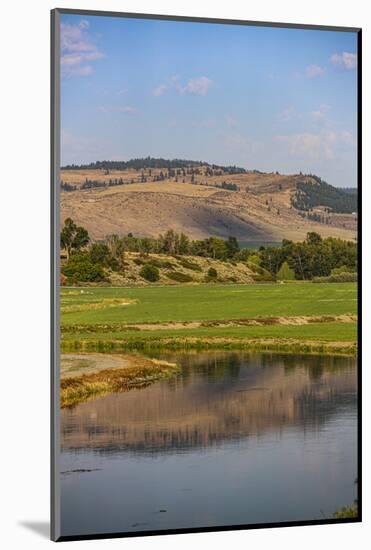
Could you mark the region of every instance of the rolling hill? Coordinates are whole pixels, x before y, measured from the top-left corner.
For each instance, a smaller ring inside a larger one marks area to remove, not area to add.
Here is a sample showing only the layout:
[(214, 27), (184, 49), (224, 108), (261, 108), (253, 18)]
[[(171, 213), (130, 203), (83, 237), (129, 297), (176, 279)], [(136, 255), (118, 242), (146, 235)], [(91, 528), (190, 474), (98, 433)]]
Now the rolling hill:
[(113, 233), (124, 235), (130, 232), (138, 236), (155, 237), (171, 228), (179, 232), (183, 231), (194, 239), (216, 236), (226, 238), (231, 235), (236, 236), (240, 242), (271, 242), (285, 239), (302, 240), (308, 231), (315, 231), (324, 236), (333, 236), (351, 240), (356, 237), (357, 223), (357, 195), (330, 186), (314, 175), (285, 175), (247, 170), (233, 166), (224, 167), (196, 161), (153, 159), (148, 158), (124, 162), (102, 162), (84, 166), (69, 166), (61, 169), (61, 219), (68, 217), (87, 228), (94, 239), (99, 239)]

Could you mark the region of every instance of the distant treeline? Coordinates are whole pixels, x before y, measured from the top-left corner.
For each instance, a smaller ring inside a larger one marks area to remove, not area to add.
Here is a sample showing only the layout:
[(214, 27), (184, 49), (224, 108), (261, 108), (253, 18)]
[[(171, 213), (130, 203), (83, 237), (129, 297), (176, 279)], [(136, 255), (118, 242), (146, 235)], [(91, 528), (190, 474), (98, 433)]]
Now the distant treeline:
[(245, 173), (246, 169), (235, 166), (224, 166), (208, 163), (203, 161), (199, 161), (180, 159), (170, 159), (147, 157), (145, 158), (138, 158), (125, 161), (98, 161), (87, 164), (72, 164), (61, 167), (64, 170), (82, 170), (86, 169), (117, 170), (122, 170), (133, 169), (137, 170), (153, 168), (156, 169), (170, 169), (196, 167), (209, 167), (214, 170), (220, 170), (224, 173), (234, 174)]
[(349, 187), (347, 188), (341, 188), (342, 191), (349, 194), (356, 195), (357, 197), (358, 193), (358, 189), (353, 187)]
[(296, 184), (297, 191), (292, 200), (292, 205), (299, 210), (304, 211), (308, 211), (315, 207), (322, 206), (329, 208), (332, 212), (339, 213), (351, 213), (357, 211), (357, 190), (352, 188), (351, 192), (330, 185), (317, 176), (310, 174), (308, 176), (315, 180), (318, 184), (313, 184), (305, 181), (301, 181)]
[(310, 280), (316, 277), (322, 277), (329, 276), (337, 268), (338, 273), (347, 272), (357, 272), (357, 244), (353, 242), (331, 237), (322, 239), (320, 235), (314, 232), (309, 232), (305, 241), (295, 243), (289, 240), (282, 240), (282, 247), (273, 247), (261, 248), (258, 253), (260, 260), (260, 265), (274, 275), (278, 273), (282, 265), (286, 262), (293, 271), (295, 275), (295, 279), (302, 280)]
[(61, 247), (67, 251), (68, 263), (63, 269), (66, 274), (74, 272), (77, 277), (80, 270), (91, 273), (101, 273), (105, 267), (119, 272), (125, 270), (125, 252), (135, 252), (146, 258), (150, 254), (162, 254), (170, 256), (184, 256), (205, 257), (230, 262), (232, 271), (237, 262), (244, 262), (259, 278), (254, 280), (271, 281), (281, 278), (282, 272), (286, 272), (285, 279), (310, 280), (316, 277), (338, 276), (343, 273), (357, 273), (357, 243), (330, 237), (325, 239), (315, 232), (308, 233), (305, 241), (296, 243), (289, 240), (283, 240), (281, 246), (262, 247), (258, 250), (245, 248), (241, 250), (237, 240), (233, 235), (226, 239), (211, 237), (200, 240), (192, 240), (184, 233), (178, 233), (171, 229), (157, 238), (137, 237), (130, 233), (126, 236), (111, 235), (98, 242), (92, 242), (86, 229), (75, 224), (72, 219), (67, 218), (61, 232)]
[[(169, 179), (174, 178), (174, 182), (181, 182), (185, 183), (185, 177), (190, 175), (192, 178), (187, 182), (196, 185), (203, 185), (234, 191), (239, 191), (239, 186), (232, 182), (222, 181), (224, 182), (202, 182), (197, 180), (196, 176), (200, 174), (199, 169), (189, 168), (187, 170), (183, 169), (170, 170), (166, 173), (161, 172), (152, 176), (150, 168), (148, 176), (143, 173), (137, 178), (124, 181), (122, 177), (118, 178), (110, 179), (108, 181), (100, 180), (94, 180), (86, 178), (84, 182), (79, 185), (71, 184), (67, 182), (61, 181), (61, 190), (68, 192), (87, 189), (107, 187), (122, 185), (128, 185), (136, 183), (159, 182)], [(221, 175), (223, 174), (213, 172), (205, 174), (205, 176), (214, 175)]]

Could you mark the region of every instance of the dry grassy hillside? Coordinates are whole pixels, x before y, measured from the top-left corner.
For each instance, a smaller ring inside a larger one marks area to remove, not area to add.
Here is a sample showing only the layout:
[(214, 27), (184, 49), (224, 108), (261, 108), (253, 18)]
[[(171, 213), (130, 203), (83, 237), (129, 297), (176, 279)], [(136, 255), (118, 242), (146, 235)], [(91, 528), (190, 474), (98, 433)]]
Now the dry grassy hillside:
[[(112, 286), (129, 286), (168, 285), (203, 283), (233, 283), (246, 284), (253, 283), (259, 279), (259, 275), (255, 274), (244, 262), (237, 262), (231, 263), (207, 258), (188, 256), (172, 256), (160, 254), (149, 254), (145, 256), (138, 253), (126, 252), (124, 260), (124, 268), (119, 272), (107, 270), (107, 275)], [(153, 265), (158, 268), (159, 274), (159, 279), (156, 283), (150, 282), (140, 275), (140, 271), (145, 264)], [(215, 268), (217, 275), (214, 279), (208, 276), (209, 268)], [(62, 255), (62, 266), (66, 260)], [(103, 286), (107, 283), (98, 283), (98, 286)], [(95, 282), (92, 286), (97, 286)]]
[[(164, 169), (161, 181), (152, 181), (160, 177), (161, 170), (111, 170), (107, 173), (102, 170), (62, 170), (60, 180), (76, 187), (74, 191), (61, 191), (61, 218), (71, 217), (86, 228), (95, 240), (113, 233), (124, 235), (130, 232), (138, 236), (157, 236), (171, 228), (179, 232), (184, 231), (193, 239), (211, 236), (227, 237), (234, 234), (240, 241), (280, 241), (285, 238), (297, 241), (304, 239), (308, 231), (315, 231), (324, 236), (335, 236), (347, 239), (354, 239), (356, 235), (356, 220), (351, 214), (328, 214), (328, 225), (304, 218), (291, 204), (291, 199), (296, 191), (296, 184), (304, 176), (254, 173), (207, 175), (202, 167), (199, 174), (192, 176), (188, 174), (168, 178)], [(86, 180), (109, 183), (117, 181), (124, 184), (86, 189), (80, 189)], [(238, 190), (221, 189), (222, 182), (238, 185)], [(324, 210), (319, 206), (315, 211), (320, 213)]]

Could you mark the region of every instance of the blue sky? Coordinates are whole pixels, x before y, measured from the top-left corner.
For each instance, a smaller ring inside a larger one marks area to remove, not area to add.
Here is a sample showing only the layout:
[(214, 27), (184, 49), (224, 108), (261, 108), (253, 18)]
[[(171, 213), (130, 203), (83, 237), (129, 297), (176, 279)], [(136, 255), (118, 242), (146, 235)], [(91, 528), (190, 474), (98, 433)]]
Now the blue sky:
[(357, 38), (354, 32), (339, 32), (116, 18), (97, 16), (62, 15), (61, 20), (61, 155), (62, 163), (85, 163), (97, 160), (117, 160), (148, 156), (202, 160), (220, 164), (235, 164), (246, 168), (285, 173), (314, 172), (336, 187), (357, 186), (357, 149), (356, 134), (357, 108)]

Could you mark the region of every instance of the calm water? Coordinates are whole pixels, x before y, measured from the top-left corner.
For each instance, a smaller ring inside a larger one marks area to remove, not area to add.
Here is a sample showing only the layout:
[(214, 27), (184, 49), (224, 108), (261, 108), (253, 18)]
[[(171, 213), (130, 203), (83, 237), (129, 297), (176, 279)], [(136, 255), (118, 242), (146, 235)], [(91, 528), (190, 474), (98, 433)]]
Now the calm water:
[(62, 535), (70, 535), (122, 531), (151, 530), (292, 521), (329, 518), (338, 507), (351, 504), (356, 497), (357, 459), (357, 412), (356, 363), (353, 358), (231, 353), (168, 354), (161, 356), (182, 365), (182, 373), (173, 379), (157, 383), (145, 389), (103, 396), (62, 411), (62, 455), (61, 459)]

